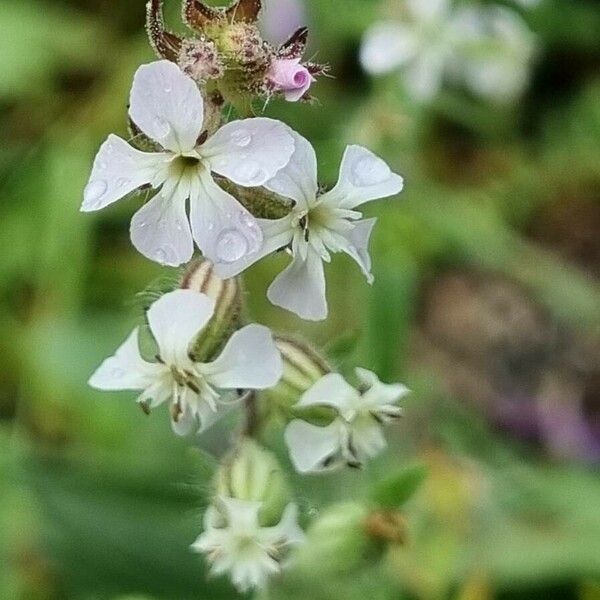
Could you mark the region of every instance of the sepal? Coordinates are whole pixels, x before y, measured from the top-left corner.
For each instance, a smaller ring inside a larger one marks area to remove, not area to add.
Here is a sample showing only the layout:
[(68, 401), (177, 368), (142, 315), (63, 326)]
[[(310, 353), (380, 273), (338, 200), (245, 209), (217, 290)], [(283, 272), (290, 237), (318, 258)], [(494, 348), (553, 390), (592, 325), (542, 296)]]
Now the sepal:
[(180, 288), (193, 290), (205, 294), (215, 301), (215, 313), (192, 348), (191, 354), (196, 362), (208, 362), (217, 356), (233, 333), (240, 327), (242, 310), (243, 305), (241, 284), (238, 278), (223, 280), (216, 274), (213, 264), (207, 260), (201, 259), (192, 263), (185, 272), (180, 284)]
[(261, 503), (259, 518), (261, 526), (272, 526), (279, 522), (286, 506), (290, 500), (290, 491), (282, 470), (275, 456), (250, 438), (244, 438), (237, 448), (224, 461), (215, 478), (215, 491), (217, 496), (232, 498), (245, 501)]
[(176, 63), (180, 53), (183, 40), (178, 36), (170, 32), (165, 29), (163, 12), (163, 4), (162, 0), (150, 0), (147, 5), (147, 13), (146, 24), (147, 32), (151, 45), (155, 51), (159, 58), (163, 58)]

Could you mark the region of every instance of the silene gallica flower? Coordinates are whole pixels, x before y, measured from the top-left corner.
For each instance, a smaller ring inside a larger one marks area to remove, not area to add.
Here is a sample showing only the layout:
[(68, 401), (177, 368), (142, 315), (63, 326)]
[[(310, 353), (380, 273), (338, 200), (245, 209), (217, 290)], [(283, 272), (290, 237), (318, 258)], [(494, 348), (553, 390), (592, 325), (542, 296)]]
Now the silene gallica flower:
[(369, 281), (373, 281), (368, 246), (375, 219), (362, 220), (362, 213), (355, 209), (366, 202), (395, 195), (403, 189), (403, 178), (392, 172), (386, 163), (368, 150), (359, 146), (349, 146), (345, 151), (337, 185), (329, 191), (320, 195), (317, 177), (317, 161), (313, 147), (305, 138), (294, 132), (295, 151), (287, 166), (263, 185), (267, 189), (293, 201), (294, 205), (289, 215), (278, 220), (257, 220), (264, 237), (263, 246), (257, 253), (226, 264), (222, 261), (216, 264), (217, 271), (223, 278), (236, 275), (261, 258), (281, 248), (288, 247), (293, 261), (275, 280), (269, 289), (268, 296), (271, 302), (309, 320), (321, 320), (327, 317), (326, 287), (323, 262), (331, 261), (331, 253), (344, 252), (356, 261)]
[(377, 22), (366, 33), (361, 50), (361, 63), (368, 73), (380, 75), (399, 70), (408, 93), (417, 101), (426, 102), (437, 96), (446, 78), (466, 85), (473, 93), (498, 102), (510, 101), (520, 94), (526, 85), (535, 51), (535, 37), (516, 12), (505, 7), (462, 4), (454, 6), (452, 0), (405, 0), (402, 5), (402, 19)]
[[(134, 215), (131, 225), (131, 238), (134, 246), (146, 257), (161, 264), (175, 266), (188, 262), (193, 255), (194, 239), (204, 256), (214, 261), (234, 261), (258, 251), (262, 243), (262, 233), (253, 216), (232, 196), (216, 184), (212, 173), (216, 173), (241, 186), (249, 187), (262, 185), (286, 165), (294, 150), (294, 141), (287, 126), (273, 119), (257, 118), (229, 122), (210, 137), (203, 129), (204, 110), (202, 96), (195, 82), (170, 61), (158, 61), (139, 68), (135, 76), (131, 93), (129, 114), (136, 126), (163, 150), (152, 153), (143, 152), (134, 148), (117, 136), (111, 135), (101, 148), (95, 160), (90, 180), (84, 192), (83, 212), (99, 211), (139, 188), (150, 187), (159, 192)], [(189, 220), (185, 209), (189, 198)]]
[(301, 473), (315, 473), (329, 470), (345, 465), (357, 468), (382, 451), (387, 446), (382, 430), (382, 426), (399, 418), (403, 411), (395, 404), (410, 392), (403, 384), (383, 384), (375, 374), (365, 369), (357, 368), (356, 372), (361, 384), (359, 389), (354, 388), (339, 374), (331, 373), (324, 376), (303, 394), (295, 408), (300, 410), (321, 407), (333, 409), (337, 415), (328, 426), (318, 426), (299, 419), (294, 420), (286, 427), (285, 438), (294, 467)]
[(288, 504), (278, 525), (269, 527), (262, 527), (258, 518), (263, 503), (232, 498), (219, 497), (215, 505), (209, 506), (204, 519), (204, 531), (192, 546), (194, 551), (204, 554), (211, 565), (211, 572), (215, 575), (229, 573), (234, 584), (239, 591), (244, 593), (254, 588), (264, 588), (269, 577), (279, 573), (291, 549), (304, 541), (304, 534), (298, 524), (298, 512), (295, 504)]
[(106, 391), (135, 390), (142, 391), (137, 401), (150, 409), (170, 401), (173, 428), (178, 435), (186, 435), (195, 430), (204, 430), (215, 421), (237, 396), (236, 390), (267, 389), (277, 384), (282, 374), (282, 361), (269, 330), (261, 325), (248, 325), (232, 335), (218, 358), (210, 363), (196, 363), (190, 353), (192, 345), (210, 321), (215, 309), (215, 302), (206, 295), (190, 290), (177, 290), (161, 297), (148, 309), (147, 320), (158, 349), (156, 362), (148, 362), (142, 358), (139, 348), (139, 329), (135, 329), (123, 345), (97, 369), (89, 381), (93, 388)]

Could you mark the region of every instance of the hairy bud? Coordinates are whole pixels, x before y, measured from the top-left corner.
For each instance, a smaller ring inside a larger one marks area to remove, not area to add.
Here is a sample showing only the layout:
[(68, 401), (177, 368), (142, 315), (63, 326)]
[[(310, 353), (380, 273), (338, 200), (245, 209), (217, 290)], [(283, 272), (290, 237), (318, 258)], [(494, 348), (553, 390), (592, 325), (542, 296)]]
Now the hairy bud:
[(215, 301), (215, 312), (211, 320), (200, 336), (192, 350), (192, 355), (196, 361), (203, 362), (213, 359), (223, 347), (225, 343), (240, 324), (242, 308), (242, 293), (240, 281), (236, 278), (225, 280), (218, 277), (211, 262), (206, 260), (200, 260), (193, 263), (186, 271), (181, 282), (180, 288), (194, 290), (207, 295)]
[(183, 42), (179, 55), (178, 62), (182, 70), (189, 76), (197, 82), (201, 83), (211, 79), (217, 79), (223, 76), (224, 72), (224, 68), (219, 58), (216, 46), (214, 42), (208, 40), (196, 39), (190, 39)]
[(260, 515), (261, 526), (268, 526), (273, 525), (279, 521), (285, 507), (290, 499), (289, 489), (283, 473), (276, 457), (249, 438), (245, 438), (239, 446), (225, 461), (217, 473), (215, 481), (215, 491), (218, 496), (262, 503)]

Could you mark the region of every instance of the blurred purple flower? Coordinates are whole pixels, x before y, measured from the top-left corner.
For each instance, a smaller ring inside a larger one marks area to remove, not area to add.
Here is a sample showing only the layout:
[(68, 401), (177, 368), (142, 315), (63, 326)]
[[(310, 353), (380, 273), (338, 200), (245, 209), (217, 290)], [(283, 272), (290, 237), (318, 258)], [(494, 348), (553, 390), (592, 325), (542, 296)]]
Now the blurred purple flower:
[(264, 0), (264, 9), (262, 23), (262, 28), (266, 38), (274, 44), (280, 44), (287, 40), (292, 33), (302, 26), (306, 25), (306, 13), (303, 0)]

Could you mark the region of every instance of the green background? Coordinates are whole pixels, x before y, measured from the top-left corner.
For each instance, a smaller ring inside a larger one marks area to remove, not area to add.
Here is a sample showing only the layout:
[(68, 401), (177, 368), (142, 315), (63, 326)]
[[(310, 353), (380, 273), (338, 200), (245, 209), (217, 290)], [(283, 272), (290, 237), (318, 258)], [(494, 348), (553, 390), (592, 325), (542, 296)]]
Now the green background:
[[(321, 79), (313, 90), (319, 102), (311, 106), (273, 101), (266, 111), (308, 136), (318, 151), (322, 183), (334, 184), (344, 145), (357, 142), (375, 150), (407, 179), (402, 196), (369, 205), (367, 215), (381, 218), (373, 239), (375, 284), (369, 288), (352, 261), (337, 255), (328, 269), (330, 320), (318, 325), (306, 324), (267, 304), (264, 290), (283, 262), (268, 258), (245, 276), (251, 317), (278, 330), (299, 333), (325, 347), (344, 373), (359, 365), (376, 369), (384, 380), (402, 380), (415, 391), (406, 404), (406, 419), (388, 431), (389, 449), (365, 470), (322, 478), (291, 477), (306, 523), (323, 516), (329, 503), (355, 501), (363, 513), (379, 482), (414, 464), (428, 471), (423, 485), (400, 509), (408, 531), (404, 544), (371, 551), (357, 531), (343, 526), (316, 535), (311, 560), (276, 582), (263, 598), (477, 600), (599, 598), (600, 548), (600, 305), (600, 9), (594, 0), (546, 0), (524, 16), (539, 37), (540, 51), (524, 99), (504, 108), (480, 101), (450, 86), (430, 107), (411, 106), (396, 75), (372, 81), (361, 72), (357, 59), (361, 34), (378, 16), (379, 3), (371, 0), (313, 0), (307, 3), (311, 36), (310, 54), (331, 65), (335, 79)], [(154, 59), (143, 34), (144, 4), (141, 0), (0, 0), (0, 564), (0, 598), (9, 600), (212, 599), (236, 597), (226, 580), (206, 580), (204, 565), (187, 550), (199, 532), (214, 462), (209, 456), (223, 454), (235, 423), (218, 427), (200, 440), (180, 440), (172, 436), (164, 410), (145, 418), (129, 394), (100, 394), (87, 388), (87, 377), (142, 317), (135, 294), (166, 272), (134, 252), (128, 239), (128, 223), (140, 201), (132, 198), (93, 216), (78, 211), (95, 150), (110, 131), (126, 136), (126, 106), (131, 77), (139, 64)], [(268, 441), (289, 466), (275, 427)], [(169, 23), (176, 24), (179, 7), (168, 1)]]

